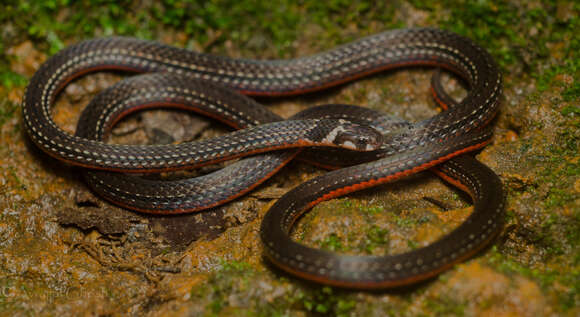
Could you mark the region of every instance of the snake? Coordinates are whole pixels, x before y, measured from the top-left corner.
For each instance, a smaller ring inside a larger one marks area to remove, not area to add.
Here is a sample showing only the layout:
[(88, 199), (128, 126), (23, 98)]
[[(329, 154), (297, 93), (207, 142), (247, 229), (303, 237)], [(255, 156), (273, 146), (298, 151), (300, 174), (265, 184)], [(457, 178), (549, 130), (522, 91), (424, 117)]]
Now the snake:
[[(109, 201), (126, 208), (152, 213), (171, 214), (203, 210), (232, 200), (248, 192), (270, 177), (300, 152), (296, 147), (318, 145), (360, 150), (355, 155), (338, 149), (341, 158), (354, 165), (335, 170), (297, 186), (277, 201), (264, 216), (260, 230), (264, 256), (277, 267), (300, 278), (328, 285), (358, 289), (374, 289), (402, 286), (426, 280), (475, 254), (490, 243), (502, 227), (504, 202), (501, 181), (490, 169), (465, 153), (482, 148), (491, 141), (492, 132), (489, 124), (498, 112), (502, 86), (501, 74), (491, 55), (469, 39), (449, 31), (432, 28), (412, 28), (387, 31), (369, 36), (315, 55), (283, 60), (237, 59), (191, 51), (151, 41), (122, 37), (87, 40), (70, 46), (48, 59), (31, 78), (23, 98), (22, 113), (25, 130), (34, 144), (49, 155), (69, 164), (89, 169), (85, 174), (90, 187)], [(355, 256), (338, 254), (305, 246), (291, 239), (291, 230), (302, 215), (320, 202), (401, 178), (430, 168), (445, 180), (470, 194), (474, 202), (474, 212), (464, 223), (434, 243), (403, 254), (379, 256)], [(380, 72), (412, 66), (435, 67), (449, 71), (463, 80), (468, 89), (467, 96), (457, 103), (450, 101), (436, 84), (433, 89), (437, 102), (450, 108), (419, 122), (409, 123), (362, 108), (345, 105), (330, 105), (305, 111), (285, 121), (249, 97), (259, 96), (277, 97), (310, 93), (337, 86)], [(111, 144), (104, 141), (117, 121), (133, 112), (158, 107), (192, 110), (242, 130), (215, 140), (159, 145), (135, 145)], [(51, 111), (60, 92), (74, 79), (95, 71), (117, 71), (143, 74), (124, 80), (97, 97), (96, 107), (89, 105), (82, 114), (75, 135), (63, 131), (52, 119)], [(192, 179), (158, 182), (128, 174), (172, 171), (191, 168), (245, 155), (252, 155), (213, 173)]]

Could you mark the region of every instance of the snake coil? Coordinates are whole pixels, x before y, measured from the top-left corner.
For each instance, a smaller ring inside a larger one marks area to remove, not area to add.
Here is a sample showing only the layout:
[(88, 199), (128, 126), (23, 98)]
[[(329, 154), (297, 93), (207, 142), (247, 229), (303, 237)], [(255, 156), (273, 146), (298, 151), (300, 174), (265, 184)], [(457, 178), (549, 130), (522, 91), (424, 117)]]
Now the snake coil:
[[(343, 128), (344, 119), (369, 124), (381, 132), (385, 140), (377, 150), (359, 154), (359, 165), (337, 170), (302, 184), (277, 201), (264, 218), (260, 232), (266, 257), (284, 270), (306, 279), (332, 285), (354, 288), (383, 288), (413, 283), (433, 276), (475, 253), (490, 242), (499, 231), (503, 220), (503, 193), (499, 179), (492, 171), (472, 158), (461, 154), (481, 148), (490, 141), (491, 131), (487, 126), (498, 111), (501, 92), (501, 76), (491, 56), (470, 40), (450, 32), (427, 28), (395, 30), (373, 35), (317, 55), (287, 60), (265, 61), (229, 58), (193, 52), (156, 43), (129, 38), (113, 38), (90, 40), (66, 48), (44, 63), (30, 81), (23, 102), (22, 110), (25, 129), (34, 143), (48, 154), (70, 164), (88, 168), (87, 177), (90, 186), (105, 198), (124, 207), (148, 212), (171, 213), (196, 211), (227, 202), (247, 192), (272, 175), (297, 154), (298, 150), (287, 150), (263, 154), (242, 160), (219, 171), (196, 179), (158, 183), (114, 172), (139, 173), (182, 169), (217, 160), (253, 144), (266, 151), (269, 138), (253, 133), (261, 130), (277, 139), (299, 132), (311, 140), (322, 122), (328, 125), (324, 133), (316, 133), (319, 141)], [(407, 253), (389, 256), (345, 256), (307, 247), (290, 239), (289, 234), (299, 216), (322, 201), (397, 179), (432, 167), (445, 179), (470, 193), (474, 201), (474, 212), (463, 224), (433, 244)], [(301, 126), (285, 121), (251, 99), (238, 94), (280, 96), (318, 91), (382, 71), (409, 66), (433, 66), (446, 69), (463, 79), (469, 87), (467, 96), (451, 109), (426, 120), (413, 124), (346, 106), (337, 106), (342, 112), (327, 113), (329, 108), (303, 114)], [(221, 139), (206, 142), (148, 146), (109, 144), (102, 141), (119, 119), (134, 111), (154, 107), (186, 108), (217, 119), (234, 127), (251, 129)], [(56, 96), (72, 80), (87, 73), (103, 70), (116, 70), (140, 73), (158, 73), (124, 81), (100, 97), (83, 113), (76, 135), (68, 134), (57, 126), (50, 116)], [(365, 149), (367, 142), (380, 146), (371, 133), (359, 140)], [(356, 138), (339, 141), (342, 145), (358, 148)], [(317, 111), (327, 118), (308, 118)], [(249, 132), (249, 138), (241, 140), (235, 136)]]

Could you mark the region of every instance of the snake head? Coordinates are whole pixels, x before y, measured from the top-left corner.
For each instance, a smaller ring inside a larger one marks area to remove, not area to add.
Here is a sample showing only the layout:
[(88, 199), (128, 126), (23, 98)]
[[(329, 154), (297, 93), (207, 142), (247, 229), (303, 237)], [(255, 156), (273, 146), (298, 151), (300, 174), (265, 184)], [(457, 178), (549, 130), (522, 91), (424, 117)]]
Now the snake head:
[(345, 121), (344, 123), (330, 132), (327, 138), (336, 146), (357, 151), (373, 151), (379, 149), (383, 142), (383, 135), (375, 129), (369, 126), (350, 123)]

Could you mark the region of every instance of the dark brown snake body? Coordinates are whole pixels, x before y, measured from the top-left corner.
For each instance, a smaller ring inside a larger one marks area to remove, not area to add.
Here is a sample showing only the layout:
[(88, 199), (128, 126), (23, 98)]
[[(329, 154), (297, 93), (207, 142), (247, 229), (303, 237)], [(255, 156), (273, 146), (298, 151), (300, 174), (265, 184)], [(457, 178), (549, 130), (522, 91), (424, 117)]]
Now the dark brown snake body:
[[(193, 167), (233, 157), (266, 151), (272, 140), (255, 133), (266, 131), (280, 141), (273, 149), (287, 148), (284, 136), (292, 135), (298, 146), (319, 142), (356, 148), (375, 149), (369, 143), (384, 139), (378, 150), (360, 154), (356, 161), (365, 163), (337, 170), (302, 184), (277, 201), (264, 218), (261, 231), (265, 255), (282, 269), (307, 279), (327, 284), (355, 288), (381, 288), (408, 284), (431, 277), (480, 250), (498, 233), (503, 221), (503, 194), (500, 181), (495, 174), (472, 158), (457, 155), (483, 147), (492, 135), (488, 125), (497, 112), (501, 93), (501, 77), (493, 60), (487, 52), (467, 39), (449, 32), (433, 29), (403, 29), (377, 34), (314, 56), (289, 60), (265, 61), (234, 59), (192, 52), (152, 42), (126, 38), (96, 39), (71, 46), (49, 59), (31, 79), (23, 103), (23, 116), (26, 129), (35, 144), (50, 155), (68, 163), (93, 169), (87, 177), (92, 188), (109, 200), (127, 208), (156, 213), (186, 212), (204, 209), (230, 200), (246, 192), (273, 174), (296, 154), (298, 150), (286, 150), (244, 159), (201, 179), (166, 182), (164, 186), (139, 178), (107, 172), (155, 172)], [(394, 180), (435, 166), (442, 177), (470, 193), (474, 200), (474, 212), (461, 226), (431, 245), (407, 253), (390, 256), (345, 256), (307, 247), (291, 240), (288, 235), (296, 220), (305, 212), (321, 201)], [(320, 90), (384, 70), (414, 65), (433, 66), (447, 69), (462, 78), (469, 87), (468, 95), (452, 109), (413, 125), (347, 106), (330, 106), (326, 109), (307, 111), (290, 121), (284, 121), (250, 99), (216, 85), (224, 86), (247, 95), (290, 95)], [(203, 143), (187, 142), (182, 144), (145, 146), (108, 144), (101, 141), (119, 119), (134, 111), (155, 107), (169, 107), (190, 109), (217, 119), (237, 128), (251, 128), (240, 132), (245, 138), (224, 138)], [(127, 80), (100, 97), (101, 106), (89, 107), (81, 119), (76, 136), (61, 130), (50, 117), (56, 95), (72, 80), (87, 73), (102, 70), (117, 70), (142, 73), (163, 73)], [(383, 134), (376, 139), (372, 128), (366, 129), (356, 123), (369, 124)], [(363, 132), (358, 138), (350, 134), (352, 129)], [(346, 139), (337, 140), (338, 133), (346, 131)]]

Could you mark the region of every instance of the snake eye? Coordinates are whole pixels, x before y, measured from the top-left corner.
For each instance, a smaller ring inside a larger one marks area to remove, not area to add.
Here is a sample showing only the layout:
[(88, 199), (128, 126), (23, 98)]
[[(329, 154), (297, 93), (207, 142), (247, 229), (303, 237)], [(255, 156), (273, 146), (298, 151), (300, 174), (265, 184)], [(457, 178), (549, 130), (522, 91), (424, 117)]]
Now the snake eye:
[(369, 151), (374, 149), (374, 146), (378, 141), (371, 137), (365, 136), (359, 136), (357, 139), (357, 147), (362, 148)]

